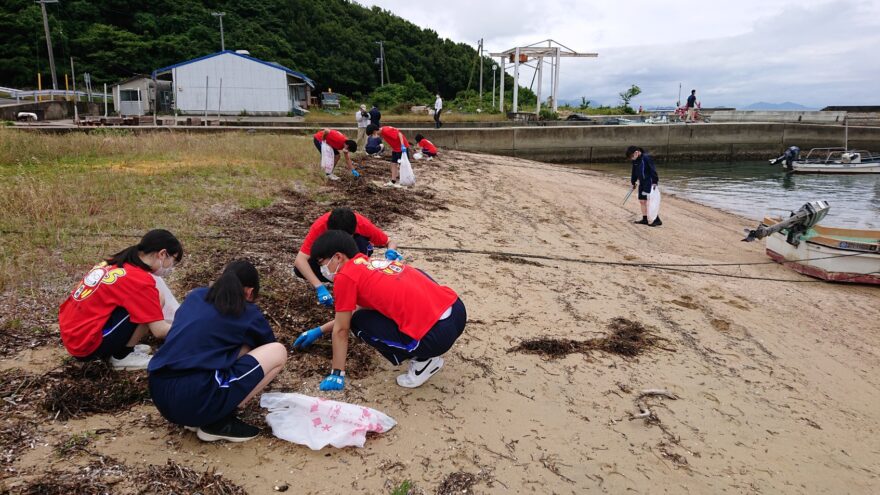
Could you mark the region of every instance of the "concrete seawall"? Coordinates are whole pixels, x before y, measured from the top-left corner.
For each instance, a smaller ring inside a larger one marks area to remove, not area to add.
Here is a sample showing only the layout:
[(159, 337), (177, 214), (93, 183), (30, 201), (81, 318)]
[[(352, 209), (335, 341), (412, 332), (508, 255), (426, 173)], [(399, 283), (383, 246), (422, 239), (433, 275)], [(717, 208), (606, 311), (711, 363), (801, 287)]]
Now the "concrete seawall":
[[(739, 160), (764, 159), (780, 154), (787, 146), (796, 145), (805, 150), (814, 147), (843, 147), (845, 128), (839, 125), (784, 123), (714, 123), (704, 124), (525, 127), (489, 127), (425, 129), (400, 127), (410, 141), (419, 132), (441, 148), (519, 157), (549, 162), (598, 162), (623, 160), (624, 149), (631, 144), (643, 147), (659, 159), (692, 160)], [(170, 127), (135, 127), (115, 126), (111, 129), (127, 129), (137, 133), (162, 132), (216, 133), (221, 132), (254, 132), (299, 135), (311, 135), (318, 128), (288, 127), (258, 127), (250, 128), (217, 126), (201, 127), (176, 126)], [(880, 153), (880, 127), (849, 127), (849, 147)], [(18, 127), (39, 132), (92, 132), (98, 128), (45, 127)], [(351, 137), (356, 135), (356, 128), (336, 127)]]

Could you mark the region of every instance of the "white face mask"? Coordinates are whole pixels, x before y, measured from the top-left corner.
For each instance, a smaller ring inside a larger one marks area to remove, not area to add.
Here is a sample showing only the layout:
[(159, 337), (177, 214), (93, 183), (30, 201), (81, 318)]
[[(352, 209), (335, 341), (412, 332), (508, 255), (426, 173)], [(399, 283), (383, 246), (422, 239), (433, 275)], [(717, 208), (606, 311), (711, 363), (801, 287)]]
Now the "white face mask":
[(153, 272), (156, 276), (164, 278), (170, 276), (173, 271), (174, 267), (174, 261), (172, 260), (170, 266), (166, 267), (165, 268), (164, 263), (161, 259), (159, 262), (159, 268)]
[[(336, 271), (330, 272), (329, 266), (330, 262), (325, 265), (321, 265), (320, 268), (321, 273), (324, 278), (331, 282), (334, 280), (336, 273), (338, 273), (339, 268), (338, 264)], [(332, 263), (332, 257), (331, 260)]]

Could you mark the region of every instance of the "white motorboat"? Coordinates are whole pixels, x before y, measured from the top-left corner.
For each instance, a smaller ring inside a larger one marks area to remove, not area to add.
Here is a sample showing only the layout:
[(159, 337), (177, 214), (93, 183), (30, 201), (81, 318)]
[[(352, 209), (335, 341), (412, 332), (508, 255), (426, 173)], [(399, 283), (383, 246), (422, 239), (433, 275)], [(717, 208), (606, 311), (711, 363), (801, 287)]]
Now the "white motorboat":
[(786, 162), (786, 169), (796, 173), (880, 173), (880, 157), (864, 150), (851, 150), (844, 148), (812, 148), (805, 157), (793, 160), (790, 165)]

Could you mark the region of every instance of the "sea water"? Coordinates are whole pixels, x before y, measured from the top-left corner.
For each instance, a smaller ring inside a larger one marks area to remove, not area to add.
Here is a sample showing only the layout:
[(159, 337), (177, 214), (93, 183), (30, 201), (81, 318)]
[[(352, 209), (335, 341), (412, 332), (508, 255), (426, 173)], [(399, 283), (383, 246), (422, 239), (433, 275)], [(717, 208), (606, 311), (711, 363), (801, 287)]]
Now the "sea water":
[[(772, 166), (764, 162), (711, 163), (699, 162), (658, 162), (657, 167), (662, 192), (760, 221), (766, 216), (786, 216), (809, 201), (826, 200), (832, 208), (820, 225), (843, 228), (880, 229), (880, 174), (791, 174), (784, 171), (781, 165)], [(631, 167), (628, 162), (623, 164), (582, 164), (577, 167), (619, 175), (624, 185), (629, 182)]]

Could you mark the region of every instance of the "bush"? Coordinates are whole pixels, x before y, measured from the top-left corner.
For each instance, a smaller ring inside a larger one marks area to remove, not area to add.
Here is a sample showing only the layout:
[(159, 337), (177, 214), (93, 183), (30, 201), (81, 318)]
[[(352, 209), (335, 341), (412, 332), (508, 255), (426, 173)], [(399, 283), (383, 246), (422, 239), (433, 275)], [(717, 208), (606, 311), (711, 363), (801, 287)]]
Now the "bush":
[(549, 121), (559, 120), (559, 114), (553, 111), (549, 108), (541, 108), (539, 116), (540, 120)]

